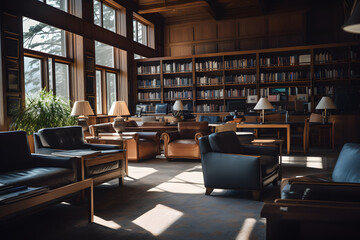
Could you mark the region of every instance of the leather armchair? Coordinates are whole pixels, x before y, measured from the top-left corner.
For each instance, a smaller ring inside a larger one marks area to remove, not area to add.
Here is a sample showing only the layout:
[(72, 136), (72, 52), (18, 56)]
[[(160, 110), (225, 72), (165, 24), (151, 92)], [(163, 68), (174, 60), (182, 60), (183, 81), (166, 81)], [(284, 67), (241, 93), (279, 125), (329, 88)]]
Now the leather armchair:
[(235, 132), (231, 131), (216, 133), (200, 138), (200, 146), (202, 167), (205, 187), (206, 187), (206, 195), (210, 195), (214, 188), (229, 189), (236, 189), (252, 191), (255, 200), (259, 200), (261, 196), (261, 190), (270, 183), (277, 184), (279, 174), (278, 149), (274, 147), (250, 145), (242, 145), (238, 139)]
[(178, 131), (174, 132), (164, 132), (161, 136), (164, 142), (164, 147), (165, 157), (168, 159), (178, 158), (195, 159), (200, 159), (199, 138), (206, 135), (210, 134), (210, 129), (207, 122), (178, 122)]
[[(160, 154), (160, 134), (156, 132), (136, 132), (133, 139), (127, 141), (127, 152), (129, 161), (137, 161), (141, 160), (154, 158)], [(116, 132), (113, 127), (112, 123), (104, 123), (102, 124), (96, 124), (90, 126), (90, 132), (93, 136), (96, 130), (99, 133), (114, 133)]]
[[(107, 150), (116, 150), (121, 151), (118, 146), (114, 145), (94, 144), (88, 144), (84, 142), (84, 138), (83, 133), (81, 126), (71, 126), (67, 127), (46, 128), (38, 130), (38, 133), (34, 133), (34, 137), (35, 153), (46, 154), (50, 155), (53, 152), (57, 152), (63, 150), (70, 150), (83, 149), (100, 151)], [(97, 179), (94, 183), (101, 183), (117, 177), (119, 178), (119, 184), (121, 185), (123, 181), (123, 164), (123, 159), (121, 159), (97, 165), (86, 167), (85, 172), (85, 177), (90, 178)]]
[(76, 182), (77, 180), (77, 163), (76, 158), (51, 156), (36, 154), (31, 154), (30, 151), (26, 134), (24, 131), (12, 131), (8, 132), (0, 132), (0, 152), (1, 156), (0, 161), (0, 183), (12, 186), (19, 186), (24, 185), (34, 187), (47, 186), (52, 189)]

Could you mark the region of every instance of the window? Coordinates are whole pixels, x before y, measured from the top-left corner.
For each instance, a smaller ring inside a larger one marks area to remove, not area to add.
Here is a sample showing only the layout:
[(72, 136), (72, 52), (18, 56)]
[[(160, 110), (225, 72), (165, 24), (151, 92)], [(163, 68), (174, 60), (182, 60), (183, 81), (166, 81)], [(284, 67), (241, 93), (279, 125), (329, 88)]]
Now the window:
[[(71, 80), (70, 75), (70, 70), (72, 62), (72, 59), (67, 58), (67, 44), (66, 40), (68, 33), (62, 30), (42, 23), (25, 17), (23, 19), (23, 35), (24, 57), (24, 68), (25, 90), (26, 96), (30, 96), (38, 93), (41, 89), (45, 88), (53, 91), (56, 95), (68, 100), (70, 99), (70, 84)], [(55, 2), (59, 3), (62, 1), (47, 1), (48, 4)]]
[(53, 7), (57, 8), (66, 12), (68, 12), (68, 0), (38, 0), (45, 3)]
[(133, 20), (133, 40), (144, 45), (148, 45), (147, 34), (147, 29), (149, 27), (135, 18)]
[(112, 68), (114, 68), (114, 47), (111, 46), (106, 44), (100, 43), (102, 42), (95, 41), (95, 55), (96, 60), (95, 60), (97, 65), (100, 65)]
[(97, 114), (103, 114), (102, 105), (102, 89), (101, 72), (100, 70), (96, 70), (96, 94)]
[(113, 32), (116, 32), (116, 9), (113, 8), (107, 5), (100, 1), (96, 0), (94, 0), (94, 23), (97, 25)]
[(109, 111), (111, 107), (112, 103), (116, 101), (116, 75), (117, 74), (108, 72), (106, 73), (106, 77), (107, 95), (107, 111)]

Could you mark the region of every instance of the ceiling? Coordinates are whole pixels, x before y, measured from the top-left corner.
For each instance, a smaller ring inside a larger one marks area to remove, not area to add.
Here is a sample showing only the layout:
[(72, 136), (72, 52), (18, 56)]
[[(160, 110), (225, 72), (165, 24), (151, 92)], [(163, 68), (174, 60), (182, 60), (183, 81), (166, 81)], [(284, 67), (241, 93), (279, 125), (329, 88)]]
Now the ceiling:
[(160, 14), (164, 19), (165, 24), (173, 24), (208, 19), (213, 19), (217, 20), (233, 18), (238, 18), (255, 16), (279, 12), (296, 10), (309, 8), (314, 5), (325, 4), (327, 5), (332, 2), (342, 2), (342, 0), (264, 0), (137, 0), (138, 6), (138, 13), (143, 14)]

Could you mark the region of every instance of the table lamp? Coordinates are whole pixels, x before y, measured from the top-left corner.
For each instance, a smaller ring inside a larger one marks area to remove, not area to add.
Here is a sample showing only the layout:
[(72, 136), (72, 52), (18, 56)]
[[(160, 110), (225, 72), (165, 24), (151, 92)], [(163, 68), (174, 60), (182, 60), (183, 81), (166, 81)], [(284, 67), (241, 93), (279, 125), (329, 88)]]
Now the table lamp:
[(127, 106), (125, 101), (114, 101), (112, 105), (108, 114), (109, 115), (114, 115), (119, 116), (114, 119), (113, 126), (116, 132), (120, 134), (121, 133), (125, 130), (126, 123), (122, 117), (122, 116), (129, 115), (130, 115), (130, 113)]
[(180, 121), (183, 114), (184, 107), (181, 101), (182, 100), (176, 100), (172, 108), (173, 110), (173, 114), (172, 112), (173, 116), (178, 120), (176, 121)]
[(336, 109), (336, 106), (333, 101), (330, 97), (324, 96), (320, 101), (316, 107), (316, 110), (324, 110), (322, 114), (323, 120), (323, 124), (327, 123), (328, 118), (328, 114), (327, 109)]
[(270, 103), (266, 97), (262, 97), (257, 103), (255, 107), (254, 106), (254, 110), (262, 110), (260, 114), (260, 118), (261, 118), (263, 124), (265, 121), (265, 115), (264, 110), (269, 109), (274, 109), (274, 108), (271, 103)]
[(347, 32), (358, 34), (360, 33), (360, 2), (356, 1), (354, 1), (353, 6), (348, 19), (344, 24), (342, 27), (343, 30)]
[(85, 131), (87, 130), (89, 126), (88, 127), (87, 119), (89, 115), (94, 115), (94, 113), (88, 101), (84, 100), (80, 100), (75, 102), (73, 107), (72, 109), (71, 116), (78, 116), (78, 125), (80, 125), (81, 126), (83, 131)]

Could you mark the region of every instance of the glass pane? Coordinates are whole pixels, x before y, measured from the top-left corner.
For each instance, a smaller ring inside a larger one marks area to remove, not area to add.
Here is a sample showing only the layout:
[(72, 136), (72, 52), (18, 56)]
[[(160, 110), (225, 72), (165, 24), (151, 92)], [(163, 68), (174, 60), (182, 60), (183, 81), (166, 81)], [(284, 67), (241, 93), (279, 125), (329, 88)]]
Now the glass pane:
[(66, 46), (65, 31), (45, 24), (25, 17), (23, 17), (23, 44), (24, 48), (42, 52), (61, 56), (66, 57)]
[(101, 43), (102, 42), (95, 41), (95, 50), (96, 64), (113, 68), (114, 66), (114, 49), (112, 46)]
[(103, 26), (104, 28), (114, 32), (116, 32), (116, 23), (115, 19), (116, 13), (115, 9), (112, 8), (104, 4), (103, 5)]
[(101, 26), (101, 3), (99, 1), (95, 0), (94, 1), (94, 23), (99, 26)]
[(142, 26), (143, 26), (139, 21), (138, 24), (138, 42), (141, 43), (142, 43), (143, 39), (142, 32)]
[(31, 97), (39, 93), (42, 88), (41, 77), (41, 60), (39, 59), (28, 57), (24, 57), (24, 70), (25, 88), (26, 98), (27, 96)]
[(116, 74), (107, 72), (106, 74), (106, 78), (107, 96), (107, 111), (109, 112), (110, 109), (113, 102), (116, 101)]
[(69, 65), (61, 63), (55, 63), (55, 67), (56, 93), (57, 96), (62, 97), (67, 100), (71, 99), (70, 98), (69, 83), (70, 85), (69, 78)]
[(102, 97), (101, 78), (101, 71), (97, 70), (96, 73), (96, 98), (97, 110), (97, 114), (101, 114), (103, 113), (102, 108)]
[(52, 60), (50, 57), (48, 60), (48, 74), (49, 84), (49, 88), (50, 90), (54, 90), (53, 87), (53, 73), (52, 64)]
[(134, 18), (133, 23), (133, 40), (136, 41), (137, 41), (137, 22)]
[(143, 42), (141, 42), (145, 45), (147, 45), (147, 26), (145, 25), (144, 24), (142, 30), (143, 30), (142, 34), (143, 38)]
[(68, 11), (68, 0), (47, 0), (46, 3), (51, 6), (57, 8), (66, 12)]

